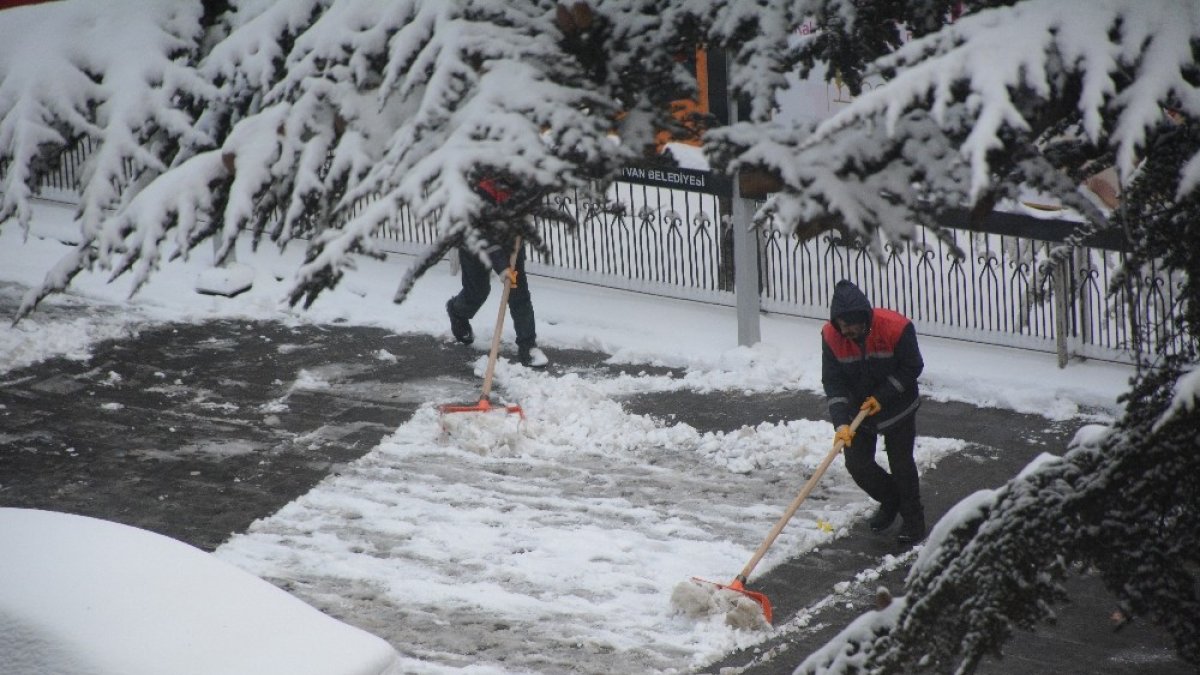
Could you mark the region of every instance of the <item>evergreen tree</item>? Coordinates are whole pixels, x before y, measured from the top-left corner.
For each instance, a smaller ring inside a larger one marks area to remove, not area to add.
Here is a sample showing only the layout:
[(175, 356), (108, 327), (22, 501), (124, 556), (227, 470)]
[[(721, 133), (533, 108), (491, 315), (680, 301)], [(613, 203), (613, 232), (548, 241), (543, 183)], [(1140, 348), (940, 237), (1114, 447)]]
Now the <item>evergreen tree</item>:
[[(1125, 234), (1130, 256), (1111, 292), (1134, 278), (1177, 286), (1177, 305), (1160, 313), (1172, 323), (1154, 331), (1140, 325), (1138, 368), (1122, 419), (1110, 429), (1081, 433), (1063, 458), (1043, 458), (998, 491), (977, 494), (957, 506), (936, 526), (906, 581), (904, 593), (883, 610), (867, 613), (803, 663), (797, 672), (972, 672), (985, 656), (998, 655), (1014, 630), (1053, 620), (1054, 606), (1068, 600), (1062, 581), (1070, 574), (1096, 571), (1119, 600), (1125, 613), (1166, 627), (1181, 658), (1200, 665), (1200, 455), (1194, 451), (1200, 435), (1200, 377), (1195, 354), (1197, 227), (1200, 217), (1200, 7), (1191, 2), (1098, 0), (1085, 6), (1048, 0), (968, 4), (968, 14), (935, 26), (929, 21), (945, 3), (868, 2), (823, 2), (797, 10), (793, 3), (765, 3), (753, 33), (775, 30), (780, 40), (804, 9), (823, 19), (816, 37), (790, 41), (792, 53), (776, 52), (780, 64), (803, 64), (807, 58), (826, 59), (851, 83), (873, 75), (885, 81), (822, 124), (789, 126), (770, 120), (769, 110), (759, 110), (754, 120), (711, 135), (710, 147), (721, 166), (772, 171), (783, 187), (757, 216), (786, 229), (808, 221), (833, 218), (856, 232), (903, 240), (917, 223), (936, 229), (944, 210), (963, 207), (981, 215), (1032, 186), (1086, 216), (1077, 236), (1109, 228)], [(1105, 165), (1114, 165), (1126, 188), (1121, 207), (1109, 213), (1079, 190), (1080, 180)], [(727, 32), (737, 62), (752, 65), (758, 48)], [(770, 73), (743, 86), (771, 92)], [(914, 28), (911, 41), (889, 40), (902, 26)]]
[[(163, 259), (186, 254), (201, 242), (216, 237), (224, 258), (241, 230), (284, 244), (301, 235), (309, 240), (306, 261), (297, 273), (290, 299), (309, 303), (323, 290), (336, 284), (358, 254), (373, 254), (370, 234), (404, 209), (437, 225), (438, 239), (403, 282), (398, 297), (449, 248), (461, 242), (481, 252), (483, 237), (541, 242), (530, 217), (567, 217), (543, 206), (540, 194), (610, 180), (618, 168), (641, 156), (658, 129), (673, 128), (668, 102), (691, 94), (695, 80), (674, 56), (689, 45), (652, 0), (564, 4), (533, 0), (396, 0), (233, 0), (204, 7), (200, 0), (165, 0), (148, 12), (135, 0), (102, 4), (68, 1), (8, 11), (0, 18), (0, 166), (4, 167), (0, 217), (28, 225), (31, 194), (63, 150), (86, 140), (93, 148), (81, 181), (80, 243), (21, 309), (22, 315), (85, 268), (111, 269), (114, 277), (131, 271), (139, 288)], [(484, 175), (502, 180), (524, 196), (485, 214), (488, 202), (473, 189)], [(92, 25), (88, 39), (62, 38), (51, 48), (31, 49), (47, 35), (66, 36), (78, 24)]]
[[(672, 124), (666, 104), (689, 93), (693, 83), (676, 56), (703, 35), (732, 54), (735, 88), (752, 103), (750, 120), (709, 135), (708, 155), (723, 170), (765, 169), (783, 186), (757, 217), (785, 228), (830, 218), (859, 233), (903, 239), (919, 224), (935, 228), (949, 208), (983, 213), (1033, 187), (1084, 216), (1079, 236), (1114, 227), (1125, 236), (1131, 253), (1123, 279), (1153, 272), (1181, 289), (1166, 332), (1169, 357), (1145, 338), (1123, 418), (1104, 433), (1081, 434), (1063, 458), (1038, 462), (1001, 489), (967, 499), (937, 525), (908, 578), (905, 593), (884, 610), (864, 616), (800, 667), (802, 672), (891, 672), (924, 667), (970, 671), (987, 655), (999, 653), (1012, 631), (1049, 619), (1065, 595), (1061, 579), (1079, 570), (1097, 570), (1128, 612), (1167, 627), (1182, 657), (1200, 664), (1200, 486), (1200, 422), (1195, 349), (1200, 169), (1200, 7), (1193, 0), (1020, 0), (967, 3), (883, 0), (604, 0), (566, 5), (536, 0), (231, 0), (227, 3), (65, 0), (0, 14), (0, 224), (29, 225), (31, 195), (64, 149), (90, 142), (93, 151), (81, 177), (80, 244), (23, 306), (23, 313), (85, 268), (132, 274), (139, 286), (161, 262), (216, 237), (225, 255), (240, 230), (282, 244), (304, 236), (309, 252), (294, 281), (291, 300), (308, 302), (338, 281), (359, 254), (372, 254), (371, 233), (403, 208), (438, 224), (438, 239), (402, 285), (401, 292), (451, 246), (519, 235), (538, 242), (530, 217), (547, 214), (539, 197), (549, 191), (607, 181)], [(856, 91), (867, 76), (885, 81), (821, 125), (792, 125), (772, 120), (773, 97), (787, 73), (821, 65)], [(1112, 164), (1126, 189), (1121, 209), (1109, 213), (1077, 189), (1081, 178)], [(486, 174), (517, 188), (519, 197), (495, 212), (473, 187)], [(793, 31), (808, 19), (821, 29), (801, 39)]]

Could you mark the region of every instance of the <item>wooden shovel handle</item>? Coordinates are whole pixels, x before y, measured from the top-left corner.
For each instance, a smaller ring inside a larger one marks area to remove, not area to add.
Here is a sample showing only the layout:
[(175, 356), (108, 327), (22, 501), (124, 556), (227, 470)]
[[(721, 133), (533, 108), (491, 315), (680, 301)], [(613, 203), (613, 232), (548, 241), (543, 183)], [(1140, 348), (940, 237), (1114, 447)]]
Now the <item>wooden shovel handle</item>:
[(522, 237), (517, 235), (513, 250), (510, 256), (509, 267), (503, 274), (503, 289), (484, 378), (481, 400), (487, 400), (490, 396), (502, 331), (505, 319), (505, 315), (512, 286), (512, 274), (509, 272), (515, 268), (522, 244)]
[[(736, 579), (745, 584), (748, 577), (785, 526), (812, 491), (830, 465), (844, 447), (844, 442), (837, 438), (831, 450), (823, 459), (813, 474), (804, 485), (799, 493), (788, 507)], [(865, 411), (860, 411), (850, 425), (851, 431), (856, 431), (860, 424), (869, 414)]]

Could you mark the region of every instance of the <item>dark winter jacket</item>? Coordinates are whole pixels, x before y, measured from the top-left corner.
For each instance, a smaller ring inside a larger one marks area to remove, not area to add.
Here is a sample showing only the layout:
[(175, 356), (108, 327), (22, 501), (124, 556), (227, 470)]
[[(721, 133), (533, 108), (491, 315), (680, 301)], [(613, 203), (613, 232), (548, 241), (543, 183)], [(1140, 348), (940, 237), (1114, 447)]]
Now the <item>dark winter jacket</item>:
[[(482, 197), (488, 200), (493, 204), (498, 206), (507, 202), (511, 199), (513, 192), (503, 181), (492, 177), (485, 177), (476, 182), (476, 191)], [(491, 243), (484, 249), (494, 271), (498, 274), (503, 274), (509, 267), (511, 251), (511, 246), (505, 247), (498, 243)]]
[[(851, 282), (843, 280), (836, 284), (830, 310), (830, 321), (822, 328), (822, 379), (833, 424), (837, 426), (849, 424), (857, 414), (862, 402), (869, 396), (874, 396), (881, 405), (881, 411), (863, 422), (863, 428), (883, 431), (914, 414), (920, 404), (917, 379), (924, 367), (912, 322), (897, 312), (882, 308), (872, 308), (866, 296)], [(862, 341), (856, 343), (843, 335), (832, 320), (855, 312), (869, 316), (869, 330)]]

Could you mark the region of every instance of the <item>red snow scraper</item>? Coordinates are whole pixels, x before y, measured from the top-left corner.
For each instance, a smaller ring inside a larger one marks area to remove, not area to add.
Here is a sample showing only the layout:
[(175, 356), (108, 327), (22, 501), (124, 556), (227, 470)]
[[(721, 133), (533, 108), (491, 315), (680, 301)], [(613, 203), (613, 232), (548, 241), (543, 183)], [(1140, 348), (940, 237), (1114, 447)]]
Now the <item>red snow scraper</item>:
[(490, 399), (492, 384), (509, 297), (516, 275), (516, 263), (521, 247), (521, 237), (517, 236), (509, 262), (509, 266), (503, 275), (503, 288), (480, 399), (475, 404), (444, 404), (438, 407), (442, 415), (455, 413), (504, 411), (519, 415), (522, 421), (525, 419), (522, 408), (516, 404), (507, 404), (493, 405)]
[[(845, 443), (839, 438), (818, 466), (813, 474), (807, 481), (742, 570), (728, 585), (693, 577), (694, 581), (733, 591), (748, 597), (760, 606), (767, 623), (771, 623), (773, 618), (771, 603), (765, 594), (753, 591), (744, 587), (749, 576), (794, 514), (813, 490), (820, 479), (843, 448)], [(861, 411), (851, 423), (850, 430), (855, 431), (868, 415), (867, 411)]]

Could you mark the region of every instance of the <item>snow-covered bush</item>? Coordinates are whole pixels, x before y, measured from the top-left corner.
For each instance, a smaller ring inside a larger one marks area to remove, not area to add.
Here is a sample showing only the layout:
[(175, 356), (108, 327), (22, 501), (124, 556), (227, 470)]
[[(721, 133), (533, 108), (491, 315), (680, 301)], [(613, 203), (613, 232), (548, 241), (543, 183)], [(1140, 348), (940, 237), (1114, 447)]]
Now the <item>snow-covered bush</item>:
[[(235, 0), (205, 16), (201, 0), (164, 0), (147, 12), (144, 3), (68, 0), (0, 13), (0, 138), (0, 220), (29, 224), (31, 195), (62, 151), (87, 138), (94, 149), (81, 176), (80, 244), (21, 310), (26, 314), (46, 294), (60, 290), (82, 269), (111, 269), (114, 277), (132, 271), (137, 288), (164, 259), (186, 254), (203, 240), (216, 238), (224, 257), (240, 230), (283, 244), (302, 234), (309, 239), (307, 260), (297, 273), (290, 300), (307, 302), (339, 280), (358, 254), (372, 254), (370, 234), (402, 208), (436, 223), (440, 237), (397, 294), (449, 248), (461, 242), (479, 251), (481, 237), (539, 241), (529, 215), (556, 216), (535, 197), (546, 192), (606, 181), (653, 143), (656, 130), (674, 127), (667, 102), (690, 95), (695, 81), (675, 55), (690, 45), (656, 1), (626, 0), (565, 5), (533, 0), (404, 0), (382, 3), (371, 0)], [(482, 176), (494, 176), (527, 195), (480, 219), (489, 202), (474, 189)]]

